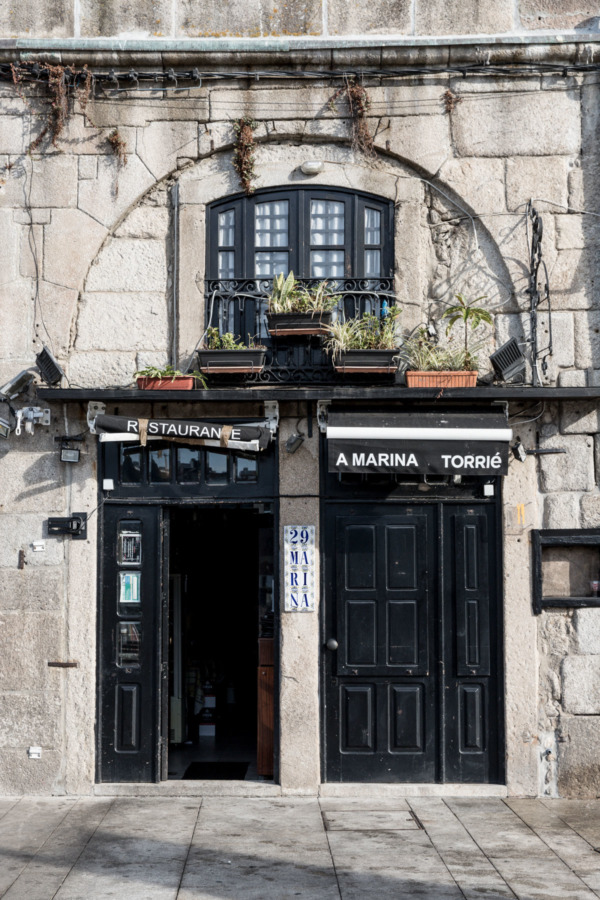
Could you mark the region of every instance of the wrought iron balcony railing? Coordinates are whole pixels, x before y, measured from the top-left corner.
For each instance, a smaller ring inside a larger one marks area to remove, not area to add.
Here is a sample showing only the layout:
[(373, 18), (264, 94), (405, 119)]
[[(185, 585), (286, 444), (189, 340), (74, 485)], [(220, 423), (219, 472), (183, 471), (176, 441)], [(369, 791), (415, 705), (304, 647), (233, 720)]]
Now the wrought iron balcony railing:
[[(266, 366), (262, 373), (248, 376), (246, 380), (263, 383), (308, 382), (327, 383), (339, 380), (332, 367), (331, 361), (322, 348), (322, 343), (319, 337), (285, 340), (280, 338), (272, 341), (267, 328), (268, 301), (272, 288), (272, 278), (246, 279), (206, 280), (207, 324), (218, 328), (220, 333), (231, 332), (246, 343), (251, 339), (268, 347)], [(389, 307), (395, 304), (392, 278), (374, 278), (331, 279), (331, 288), (341, 297), (333, 313), (333, 319), (358, 317), (367, 312), (378, 316), (382, 314), (384, 301)], [(302, 286), (309, 287), (318, 285), (321, 279), (297, 279)], [(228, 376), (216, 376), (224, 379)]]

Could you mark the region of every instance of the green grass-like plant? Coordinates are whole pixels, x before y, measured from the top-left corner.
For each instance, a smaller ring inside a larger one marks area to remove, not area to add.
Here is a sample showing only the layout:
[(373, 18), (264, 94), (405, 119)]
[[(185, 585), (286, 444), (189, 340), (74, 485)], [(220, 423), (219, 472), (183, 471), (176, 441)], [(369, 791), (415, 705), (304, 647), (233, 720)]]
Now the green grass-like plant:
[(248, 335), (248, 343), (246, 344), (235, 336), (232, 332), (227, 332), (221, 335), (217, 327), (211, 326), (207, 330), (204, 342), (204, 349), (209, 350), (261, 350), (266, 348), (263, 345), (257, 344), (252, 336)]
[(381, 317), (368, 313), (358, 318), (348, 319), (344, 321), (338, 320), (328, 327), (328, 335), (324, 344), (326, 350), (336, 361), (346, 350), (393, 350), (397, 348), (400, 342), (397, 332), (397, 321), (401, 311), (399, 307), (391, 307), (386, 315)]
[(291, 271), (286, 278), (282, 273), (274, 277), (272, 291), (269, 299), (268, 312), (276, 314), (295, 313), (309, 313), (313, 314), (332, 311), (341, 300), (341, 295), (336, 293), (329, 285), (327, 279), (311, 287), (303, 287)]
[(162, 367), (148, 365), (144, 369), (134, 372), (134, 378), (145, 378), (174, 381), (177, 377), (193, 377), (197, 383), (199, 381), (204, 389), (207, 385), (205, 377), (202, 373), (196, 370), (188, 373), (184, 373), (170, 365)]

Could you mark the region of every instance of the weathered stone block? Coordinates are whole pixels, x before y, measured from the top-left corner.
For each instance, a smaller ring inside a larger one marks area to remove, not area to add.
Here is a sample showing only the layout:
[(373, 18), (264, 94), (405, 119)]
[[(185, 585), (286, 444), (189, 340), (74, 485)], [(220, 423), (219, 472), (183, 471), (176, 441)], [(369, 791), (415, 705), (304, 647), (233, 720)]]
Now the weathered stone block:
[(49, 676), (48, 660), (60, 659), (62, 655), (62, 635), (63, 627), (60, 616), (56, 613), (42, 612), (21, 612), (0, 613), (0, 652), (3, 662), (0, 672), (0, 691), (38, 691), (46, 689), (57, 681)]
[(33, 693), (18, 692), (0, 695), (0, 748), (20, 748), (24, 750), (32, 744), (48, 748), (54, 748), (59, 740), (61, 719), (60, 712), (61, 705), (59, 691), (55, 689)]
[(330, 35), (383, 34), (389, 33), (400, 34), (407, 34), (412, 31), (411, 10), (411, 3), (407, 0), (378, 0), (364, 5), (347, 3), (347, 0), (328, 0), (327, 9), (327, 19), (328, 31)]
[(115, 232), (116, 238), (136, 238), (164, 240), (167, 236), (169, 228), (169, 210), (165, 207), (161, 207), (145, 205), (137, 207), (129, 214)]
[(97, 387), (113, 385), (127, 386), (134, 382), (133, 374), (137, 369), (135, 351), (130, 352), (108, 352), (104, 351), (92, 352), (77, 352), (70, 354), (68, 362), (68, 374), (71, 382), (85, 387)]
[(60, 783), (62, 773), (63, 753), (62, 748), (58, 750), (50, 750), (44, 749), (42, 760), (30, 760), (24, 747), (18, 749), (11, 749), (5, 748), (0, 751), (0, 783), (3, 794), (20, 796), (24, 794), (36, 796), (62, 792)]
[(562, 214), (555, 216), (557, 247), (560, 250), (582, 249), (586, 247), (597, 246), (600, 242), (600, 225), (595, 221), (590, 221), (590, 217), (586, 217), (573, 214)]
[(51, 341), (57, 356), (64, 361), (69, 351), (71, 340), (71, 330), (76, 310), (78, 294), (76, 290), (67, 288), (44, 281), (39, 282), (39, 303), (35, 313), (35, 319), (34, 323), (35, 333), (45, 341)]
[(176, 168), (178, 157), (196, 158), (198, 154), (198, 128), (196, 122), (174, 122), (160, 121), (149, 124), (141, 131), (137, 146), (138, 155), (147, 166), (157, 180), (163, 177)]
[(477, 103), (462, 103), (457, 105), (452, 115), (452, 127), (455, 145), (458, 153), (463, 156), (485, 156), (498, 157), (572, 155), (579, 153), (581, 139), (578, 95), (575, 91), (560, 92), (534, 92), (530, 97), (507, 93), (494, 96), (478, 98)]
[(46, 280), (55, 284), (79, 290), (82, 286), (83, 280), (91, 264), (107, 234), (107, 229), (90, 216), (78, 209), (58, 209), (53, 211), (51, 225), (45, 227), (44, 232), (43, 273)]
[(573, 433), (586, 434), (597, 433), (600, 429), (600, 408), (597, 401), (583, 401), (580, 400), (561, 404), (561, 411), (560, 428), (563, 433)]
[[(159, 119), (163, 121), (173, 121), (190, 120), (201, 123), (208, 119), (208, 94), (205, 88), (189, 90), (187, 97), (159, 94), (148, 100), (148, 93), (128, 92), (128, 99), (97, 98), (88, 105), (90, 119), (101, 128), (111, 128), (118, 127), (120, 132), (136, 127), (143, 127), (149, 122)], [(128, 136), (131, 148), (135, 147), (135, 134)]]
[(434, 0), (418, 0), (415, 9), (415, 34), (439, 35), (444, 34), (491, 34), (513, 31), (513, 3), (509, 0), (500, 0), (490, 3), (485, 0)]
[(540, 444), (541, 448), (565, 449), (566, 453), (544, 456), (540, 457), (540, 474), (541, 490), (546, 493), (557, 491), (591, 491), (595, 488), (593, 449), (593, 439), (587, 436), (579, 435), (568, 436), (557, 433), (548, 433), (548, 426), (543, 426), (541, 431)]
[(62, 567), (58, 566), (53, 567), (33, 568), (29, 565), (23, 569), (15, 569), (3, 568), (0, 580), (0, 610), (11, 610), (37, 612), (45, 610), (58, 610), (62, 605), (64, 590), (64, 573)]
[[(22, 280), (1, 286), (1, 293), (10, 298), (10, 302), (0, 302), (0, 356), (6, 359), (16, 359), (29, 356), (31, 351), (33, 308), (33, 294), (34, 288), (32, 282)], [(20, 370), (12, 363), (13, 374)], [(0, 378), (0, 384), (4, 383)], [(26, 367), (32, 364), (28, 363)]]
[(577, 715), (596, 715), (600, 713), (600, 655), (582, 655), (580, 656), (569, 656), (564, 659), (562, 665), (563, 695), (563, 707), (566, 712)]
[(50, 0), (42, 5), (34, 0), (24, 0), (18, 4), (3, 4), (0, 10), (0, 33), (6, 36), (15, 37), (30, 37), (37, 35), (54, 38), (69, 37), (73, 35), (73, 4), (68, 0)]
[(600, 368), (600, 311), (590, 310), (586, 313), (575, 317), (575, 364), (580, 368), (590, 367), (595, 368)]
[(576, 609), (574, 616), (574, 623), (577, 636), (577, 644), (579, 653), (584, 654), (600, 655), (600, 609), (592, 608), (586, 609)]
[(169, 326), (167, 305), (163, 294), (141, 293), (86, 293), (82, 295), (79, 311), (77, 326), (76, 350), (127, 350), (131, 348), (161, 351), (165, 349), (168, 339)]
[(538, 0), (519, 0), (519, 13), (522, 26), (528, 29), (552, 29), (569, 30), (573, 29), (597, 31), (598, 4), (592, 0)]
[(598, 750), (600, 739), (600, 718), (596, 716), (586, 717), (562, 717), (561, 722), (562, 741), (558, 745), (558, 787), (560, 796), (572, 799), (581, 798), (597, 798), (600, 781), (600, 757)]
[(155, 181), (148, 169), (137, 156), (131, 154), (126, 166), (119, 168), (117, 160), (113, 157), (102, 157), (98, 159), (98, 175), (96, 179), (91, 179), (80, 182), (78, 207), (108, 227), (112, 226), (148, 189)]
[[(0, 569), (5, 567), (16, 569), (19, 562), (19, 551), (23, 550), (25, 554), (25, 562), (28, 568), (40, 566), (57, 566), (63, 561), (64, 555), (63, 541), (55, 538), (48, 539), (46, 528), (47, 515), (17, 515), (10, 513), (4, 505), (0, 519)], [(32, 541), (46, 540), (46, 549), (42, 552), (33, 552), (31, 548)], [(0, 451), (0, 464), (4, 467), (7, 456)]]
[(449, 122), (447, 116), (408, 116), (390, 120), (389, 127), (382, 129), (375, 139), (376, 146), (387, 150), (399, 158), (416, 165), (434, 175), (447, 158), (454, 156), (450, 144)]
[(544, 498), (544, 508), (543, 527), (547, 529), (572, 528), (576, 528), (580, 527), (580, 499), (578, 494), (570, 493), (558, 493), (549, 495)]
[(114, 238), (107, 243), (89, 271), (85, 286), (87, 291), (98, 291), (111, 292), (128, 291), (134, 286), (138, 292), (162, 292), (166, 289), (167, 277), (167, 268), (165, 241), (141, 239)]
[(569, 370), (564, 370), (559, 373), (558, 383), (560, 387), (584, 387), (588, 385), (587, 370), (573, 369)]
[(98, 162), (96, 156), (88, 155), (84, 155), (79, 157), (78, 168), (78, 175), (80, 180), (86, 180), (95, 179), (97, 176)]
[(0, 153), (18, 156), (25, 152), (29, 144), (30, 140), (29, 133), (27, 127), (27, 117), (24, 112), (20, 115), (4, 116), (0, 116)]
[[(540, 212), (544, 211), (557, 212), (557, 204), (568, 205), (568, 185), (569, 163), (567, 159), (548, 155), (541, 159), (537, 156), (510, 158), (506, 160), (506, 187), (507, 209), (523, 211), (526, 204), (533, 198), (535, 208)], [(549, 203), (543, 201), (554, 201)]]
[(2, 209), (0, 212), (0, 246), (2, 246), (2, 267), (0, 271), (0, 284), (4, 284), (15, 281), (19, 276), (19, 229), (15, 228), (12, 216), (12, 211), (8, 209)]
[(189, 0), (180, 0), (177, 11), (177, 32), (178, 36), (197, 37), (256, 36), (265, 35), (295, 35), (322, 34), (322, 19), (321, 0), (290, 0), (282, 5), (276, 0), (247, 0), (243, 5), (233, 0), (205, 0), (202, 4)]
[(81, 37), (114, 37), (118, 35), (135, 33), (137, 36), (156, 37), (171, 35), (171, 0), (155, 0), (150, 4), (133, 4), (123, 0), (107, 0), (101, 4), (91, 0), (81, 0), (80, 5)]
[[(34, 512), (40, 509), (40, 498), (43, 497), (44, 510), (48, 512), (58, 512), (65, 507), (64, 478), (64, 470), (61, 466), (59, 456), (56, 452), (48, 453), (28, 452), (26, 442), (23, 449), (18, 452), (9, 452), (2, 461), (3, 476), (0, 485), (0, 505), (14, 513)], [(22, 435), (21, 440), (25, 442), (28, 435)]]
[[(600, 528), (600, 494), (595, 493), (582, 496), (581, 501), (581, 528)], [(600, 571), (598, 576), (600, 578)]]
[(559, 251), (554, 265), (550, 267), (550, 281), (552, 293), (553, 307), (559, 309), (583, 310), (597, 306), (598, 292), (596, 285), (598, 278), (598, 266), (597, 253), (590, 248)]
[(500, 212), (506, 209), (505, 184), (505, 164), (503, 160), (479, 157), (450, 160), (443, 165), (439, 172), (439, 179), (457, 192), (458, 197), (467, 202), (475, 212), (492, 210)]
[(57, 154), (32, 157), (31, 191), (30, 206), (37, 207), (69, 207), (77, 205), (77, 170), (78, 164), (77, 157)]

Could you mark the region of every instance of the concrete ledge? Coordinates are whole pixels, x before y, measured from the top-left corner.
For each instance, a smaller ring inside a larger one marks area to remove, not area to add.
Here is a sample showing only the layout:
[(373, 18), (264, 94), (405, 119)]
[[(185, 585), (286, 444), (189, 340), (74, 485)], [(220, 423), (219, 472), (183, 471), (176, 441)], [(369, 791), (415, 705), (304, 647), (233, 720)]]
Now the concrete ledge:
[(152, 784), (130, 783), (108, 784), (95, 784), (93, 791), (94, 796), (127, 797), (194, 797), (211, 796), (234, 797), (254, 797), (258, 798), (273, 797), (278, 797), (282, 795), (281, 787), (272, 783), (233, 781), (192, 781), (175, 780)]
[(340, 784), (336, 783), (325, 783), (320, 786), (319, 796), (326, 797), (384, 798), (439, 797), (490, 798), (503, 798), (508, 796), (508, 791), (506, 785), (476, 784), (393, 784), (351, 783)]

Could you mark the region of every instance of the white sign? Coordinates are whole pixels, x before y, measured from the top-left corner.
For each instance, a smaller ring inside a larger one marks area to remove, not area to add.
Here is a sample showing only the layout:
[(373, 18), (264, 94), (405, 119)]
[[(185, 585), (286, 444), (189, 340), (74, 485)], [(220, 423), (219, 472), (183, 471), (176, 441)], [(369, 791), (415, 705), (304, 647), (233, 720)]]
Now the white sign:
[(315, 610), (315, 526), (295, 525), (293, 526), (284, 526), (284, 591), (285, 595), (284, 606), (284, 611), (305, 612)]

